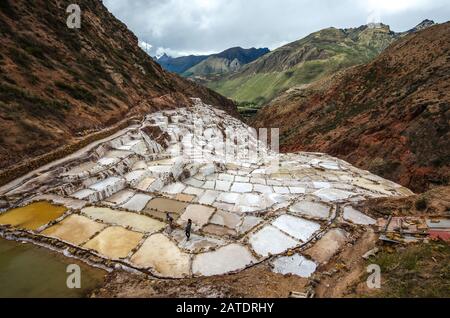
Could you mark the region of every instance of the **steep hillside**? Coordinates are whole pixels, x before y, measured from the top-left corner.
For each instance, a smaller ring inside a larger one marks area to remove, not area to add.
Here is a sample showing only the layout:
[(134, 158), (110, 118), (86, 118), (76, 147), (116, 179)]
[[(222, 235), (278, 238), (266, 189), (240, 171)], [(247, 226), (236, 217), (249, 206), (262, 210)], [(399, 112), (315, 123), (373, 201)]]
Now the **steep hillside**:
[(174, 58), (171, 57), (165, 54), (156, 60), (165, 70), (176, 73), (181, 75), (182, 74), (192, 67), (196, 65), (209, 57), (209, 56), (205, 55), (201, 56), (197, 56), (193, 55)]
[(81, 5), (82, 14), (81, 29), (69, 29), (66, 25), (66, 8), (72, 1), (54, 0), (1, 0), (0, 5), (0, 124), (2, 130), (0, 137), (0, 170), (34, 157), (46, 154), (58, 147), (72, 143), (83, 137), (124, 120), (163, 108), (183, 106), (190, 103), (189, 97), (199, 97), (213, 105), (219, 105), (231, 113), (236, 114), (234, 104), (216, 93), (166, 72), (138, 47), (138, 39), (97, 0), (84, 0)]
[(286, 45), (266, 55), (252, 63), (244, 67), (237, 73), (208, 85), (212, 89), (240, 103), (251, 104), (258, 106), (263, 105), (287, 89), (297, 85), (307, 84), (345, 68), (355, 65), (369, 62), (387, 47), (403, 34), (392, 32), (387, 25), (365, 25), (358, 28), (344, 29), (328, 28), (312, 34), (298, 41)]
[(300, 150), (325, 152), (339, 157), (382, 176), (398, 182), (420, 192), (438, 185), (447, 185), (449, 181), (450, 138), (449, 134), (450, 112), (450, 23), (440, 24), (407, 36), (391, 45), (388, 49), (372, 62), (366, 65), (356, 66), (310, 85), (291, 89), (264, 108), (254, 120), (254, 125), (260, 127), (280, 127), (282, 136), (282, 148), (286, 151), (296, 151)]

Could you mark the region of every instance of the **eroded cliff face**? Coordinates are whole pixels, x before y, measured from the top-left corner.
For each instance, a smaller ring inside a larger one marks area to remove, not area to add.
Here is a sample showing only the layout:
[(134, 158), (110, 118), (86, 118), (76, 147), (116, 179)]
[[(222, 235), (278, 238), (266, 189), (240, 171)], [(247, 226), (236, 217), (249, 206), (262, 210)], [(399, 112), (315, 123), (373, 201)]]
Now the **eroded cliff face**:
[(234, 104), (218, 94), (196, 84), (166, 72), (138, 47), (138, 41), (134, 34), (111, 14), (99, 0), (84, 0), (81, 5), (81, 29), (69, 29), (66, 25), (67, 16), (66, 9), (71, 2), (60, 0), (17, 1), (3, 0), (0, 5), (0, 169), (6, 169), (22, 161), (39, 156), (117, 123), (127, 118), (140, 117), (144, 114), (161, 109), (190, 105), (192, 97), (199, 97), (211, 104), (236, 115)]
[(416, 191), (421, 192), (439, 185), (448, 185), (449, 176), (450, 140), (449, 136), (450, 104), (450, 43), (448, 35), (450, 31), (450, 22), (409, 35), (393, 44), (374, 61), (366, 65), (354, 67), (308, 86), (299, 87), (290, 90), (262, 110), (252, 123), (258, 127), (280, 127), (282, 136), (282, 147), (284, 151), (321, 151), (344, 159), (360, 167), (397, 182)]

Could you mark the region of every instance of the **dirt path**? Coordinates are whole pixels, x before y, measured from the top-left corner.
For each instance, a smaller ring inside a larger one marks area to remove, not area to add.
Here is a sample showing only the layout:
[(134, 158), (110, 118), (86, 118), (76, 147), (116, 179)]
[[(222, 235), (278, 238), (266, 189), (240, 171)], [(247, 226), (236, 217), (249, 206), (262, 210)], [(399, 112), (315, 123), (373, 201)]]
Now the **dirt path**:
[(316, 288), (316, 297), (323, 298), (342, 298), (354, 293), (354, 287), (361, 282), (361, 277), (366, 271), (365, 262), (362, 256), (375, 247), (378, 237), (372, 229), (368, 229), (356, 241), (354, 245), (348, 246), (331, 262), (323, 268), (322, 273), (331, 273), (337, 271), (334, 275), (330, 276), (323, 274), (321, 275), (319, 284)]

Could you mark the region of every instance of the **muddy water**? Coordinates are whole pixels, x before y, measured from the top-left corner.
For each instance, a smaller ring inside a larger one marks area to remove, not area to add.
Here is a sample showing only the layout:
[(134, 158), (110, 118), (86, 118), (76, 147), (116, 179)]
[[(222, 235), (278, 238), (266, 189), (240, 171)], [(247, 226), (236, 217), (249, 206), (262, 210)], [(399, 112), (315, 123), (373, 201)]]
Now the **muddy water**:
[(37, 202), (24, 207), (19, 208), (11, 210), (5, 213), (0, 215), (0, 224), (5, 225), (11, 225), (18, 228), (29, 230), (36, 230), (42, 226), (62, 216), (67, 210), (64, 206), (58, 206), (51, 204), (47, 202)]
[(181, 214), (185, 209), (188, 205), (187, 203), (177, 201), (163, 198), (156, 198), (149, 202), (146, 208), (155, 210), (163, 212), (168, 212), (172, 213)]
[[(33, 297), (40, 298), (75, 298), (86, 297), (89, 293), (103, 282), (106, 272), (102, 270), (91, 267), (46, 249), (29, 244), (23, 244), (4, 240), (0, 238), (0, 298), (10, 298), (14, 297), (27, 298)], [(66, 283), (68, 275), (65, 270), (69, 264), (78, 264), (81, 268), (81, 289), (68, 289)]]
[(160, 220), (166, 220), (166, 213), (169, 213), (176, 221), (184, 211), (189, 204), (185, 202), (183, 202), (162, 198), (156, 198), (149, 202), (144, 210), (148, 215)]

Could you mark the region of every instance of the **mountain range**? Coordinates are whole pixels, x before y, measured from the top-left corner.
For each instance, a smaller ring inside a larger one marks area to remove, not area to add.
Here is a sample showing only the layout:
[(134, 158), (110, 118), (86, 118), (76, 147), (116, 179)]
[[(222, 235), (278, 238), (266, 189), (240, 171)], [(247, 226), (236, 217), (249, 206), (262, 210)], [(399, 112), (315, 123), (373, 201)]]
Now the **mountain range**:
[(351, 66), (369, 62), (396, 40), (407, 34), (434, 25), (433, 21), (426, 20), (412, 30), (402, 33), (393, 32), (389, 26), (381, 24), (364, 25), (360, 27), (346, 29), (328, 28), (311, 34), (304, 38), (281, 47), (267, 54), (253, 62), (243, 67), (236, 73), (231, 74), (208, 84), (209, 87), (241, 104), (253, 106), (249, 108), (258, 109), (284, 91), (295, 86), (311, 83), (321, 78)]
[(209, 57), (208, 55), (194, 56), (196, 55), (185, 56), (176, 58), (172, 58), (165, 53), (160, 57), (155, 60), (166, 70), (171, 72), (176, 73), (181, 75), (182, 74), (192, 67), (196, 65)]
[(255, 49), (257, 48), (244, 49), (240, 47), (234, 47), (217, 54), (198, 56), (193, 55), (184, 57), (172, 58), (166, 55), (166, 54), (156, 60), (166, 70), (177, 73), (186, 77), (192, 78), (199, 81), (208, 80), (238, 71), (243, 66), (255, 60), (268, 53), (269, 49), (265, 48)]

